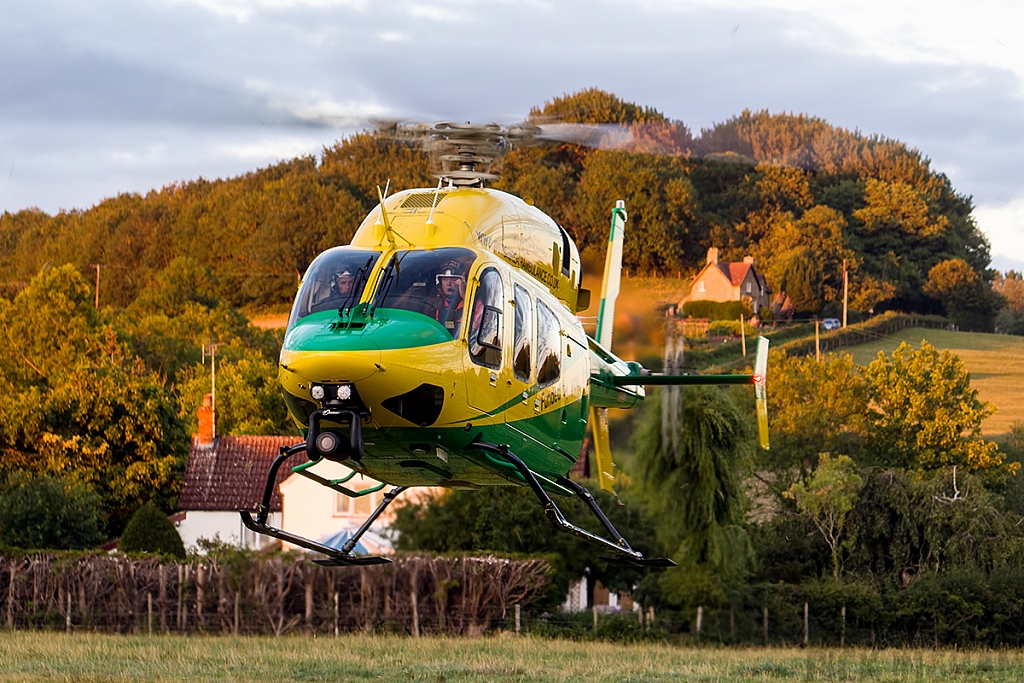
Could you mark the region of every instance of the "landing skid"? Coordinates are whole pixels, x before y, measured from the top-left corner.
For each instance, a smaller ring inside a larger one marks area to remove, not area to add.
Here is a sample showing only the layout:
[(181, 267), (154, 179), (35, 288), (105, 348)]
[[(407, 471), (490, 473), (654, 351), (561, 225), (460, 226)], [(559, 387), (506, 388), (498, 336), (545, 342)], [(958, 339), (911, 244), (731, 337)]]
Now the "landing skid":
[(314, 560), (315, 563), (324, 566), (362, 566), (391, 563), (390, 559), (378, 556), (356, 556), (353, 551), (362, 536), (383, 512), (388, 505), (408, 487), (396, 486), (385, 494), (382, 501), (368, 518), (340, 549), (331, 547), (271, 526), (267, 524), (270, 510), (270, 503), (276, 481), (277, 474), (282, 464), (295, 453), (307, 451), (307, 444), (304, 442), (288, 448), (282, 447), (279, 455), (272, 464), (265, 487), (263, 497), (255, 519), (249, 510), (238, 510), (244, 526), (252, 531), (273, 537), (322, 554), (327, 558)]
[(468, 448), (476, 448), (497, 454), (516, 468), (539, 500), (548, 519), (556, 529), (570, 533), (617, 553), (615, 557), (602, 557), (608, 561), (650, 567), (668, 567), (677, 566), (675, 562), (668, 558), (645, 558), (643, 554), (633, 549), (615, 528), (587, 489), (566, 477), (558, 477), (557, 484), (571, 491), (587, 505), (614, 541), (596, 535), (569, 522), (540, 484), (536, 476), (522, 460), (509, 450), (508, 446), (478, 441), (474, 441)]

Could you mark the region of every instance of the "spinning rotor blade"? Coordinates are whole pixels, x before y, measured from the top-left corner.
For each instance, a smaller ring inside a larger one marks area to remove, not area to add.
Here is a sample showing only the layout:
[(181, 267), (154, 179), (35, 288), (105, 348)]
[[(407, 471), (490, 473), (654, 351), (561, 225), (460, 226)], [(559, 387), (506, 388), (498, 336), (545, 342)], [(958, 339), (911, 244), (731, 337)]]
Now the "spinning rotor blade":
[(765, 337), (759, 337), (754, 369), (754, 378), (757, 416), (758, 422), (758, 441), (761, 448), (765, 450), (770, 450), (766, 384), (767, 376), (768, 350), (769, 342)]

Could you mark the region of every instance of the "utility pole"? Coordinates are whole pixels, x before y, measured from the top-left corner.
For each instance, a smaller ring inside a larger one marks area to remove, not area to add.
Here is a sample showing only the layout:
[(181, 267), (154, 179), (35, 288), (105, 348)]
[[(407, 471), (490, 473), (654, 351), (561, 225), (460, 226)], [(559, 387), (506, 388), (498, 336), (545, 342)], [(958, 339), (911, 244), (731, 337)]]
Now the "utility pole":
[(847, 325), (847, 316), (848, 294), (848, 283), (847, 260), (843, 258), (843, 317), (842, 324), (844, 329)]
[(815, 333), (816, 355), (816, 361), (820, 362), (820, 339), (819, 330), (820, 320), (815, 319)]
[(90, 266), (95, 268), (96, 272), (95, 297), (94, 302), (94, 306), (98, 311), (99, 303), (100, 279), (100, 272), (101, 264), (94, 263)]

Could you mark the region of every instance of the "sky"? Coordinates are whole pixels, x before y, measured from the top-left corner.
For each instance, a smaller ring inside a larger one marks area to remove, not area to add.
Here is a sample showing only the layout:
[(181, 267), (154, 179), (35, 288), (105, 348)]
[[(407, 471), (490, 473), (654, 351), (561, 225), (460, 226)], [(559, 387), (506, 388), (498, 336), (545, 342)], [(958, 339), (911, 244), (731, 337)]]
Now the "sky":
[(464, 0), (446, 3), (409, 0), (0, 0), (0, 211), (84, 209), (121, 192), (144, 192), (186, 180), (232, 177), (295, 156), (316, 153), (377, 118), (514, 122), (552, 98), (595, 86), (686, 123), (695, 133), (749, 109), (810, 114), (837, 126), (901, 140), (925, 154), (961, 194), (973, 196), (977, 223), (992, 243), (993, 267), (1024, 271), (1024, 3), (991, 1), (761, 0)]

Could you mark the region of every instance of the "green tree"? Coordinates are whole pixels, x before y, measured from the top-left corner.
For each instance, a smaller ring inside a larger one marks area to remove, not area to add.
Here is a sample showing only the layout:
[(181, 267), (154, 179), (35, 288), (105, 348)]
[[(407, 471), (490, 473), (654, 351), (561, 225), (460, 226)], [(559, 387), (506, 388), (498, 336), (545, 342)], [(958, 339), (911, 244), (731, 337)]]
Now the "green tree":
[(949, 259), (936, 264), (929, 272), (923, 292), (941, 301), (950, 319), (960, 327), (970, 331), (993, 332), (996, 314), (1005, 302), (1002, 297), (985, 283), (964, 259)]
[(99, 497), (83, 485), (64, 480), (44, 476), (33, 477), (22, 474), (10, 476), (5, 492), (0, 493), (0, 545), (25, 549), (45, 549), (52, 550), (93, 548), (103, 540), (102, 528), (99, 517)]
[(968, 470), (1015, 473), (1020, 466), (1015, 463), (1005, 463), (996, 443), (984, 440), (981, 433), (981, 422), (996, 410), (977, 398), (977, 390), (970, 388), (970, 375), (960, 359), (947, 351), (940, 353), (925, 340), (918, 351), (904, 342), (889, 357), (881, 352), (865, 371), (870, 387), (869, 435), (867, 452), (882, 466), (929, 470), (955, 465)]
[(119, 550), (126, 553), (156, 553), (184, 559), (186, 554), (181, 536), (167, 516), (151, 503), (146, 503), (132, 515), (120, 539)]
[(0, 447), (4, 452), (0, 472), (21, 471), (79, 481), (100, 494), (109, 530), (116, 534), (142, 501), (152, 498), (169, 507), (176, 498), (188, 443), (176, 412), (175, 402), (162, 377), (147, 369), (92, 307), (90, 287), (72, 266), (64, 266), (41, 273), (11, 303), (0, 306), (0, 379), (9, 390), (0, 405)]
[(751, 558), (749, 542), (742, 524), (746, 503), (741, 483), (751, 456), (752, 445), (749, 425), (727, 394), (715, 388), (699, 387), (684, 390), (678, 417), (682, 430), (678, 444), (665, 444), (662, 440), (660, 393), (645, 401), (631, 444), (632, 456), (627, 468), (650, 515), (655, 521), (659, 539), (680, 567), (665, 572), (663, 583), (669, 598), (677, 602), (724, 603), (746, 575)]
[(786, 492), (786, 496), (794, 500), (801, 512), (810, 519), (830, 549), (834, 579), (839, 579), (842, 569), (842, 552), (853, 546), (853, 541), (846, 532), (846, 522), (863, 484), (863, 480), (859, 475), (853, 462), (848, 456), (843, 455), (833, 458), (827, 453), (822, 453), (813, 474), (804, 481), (793, 484)]

